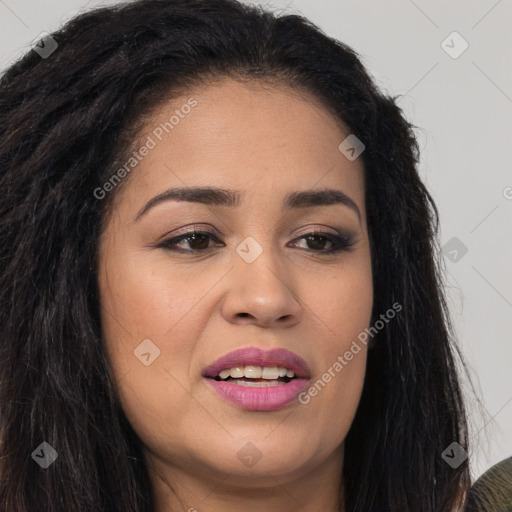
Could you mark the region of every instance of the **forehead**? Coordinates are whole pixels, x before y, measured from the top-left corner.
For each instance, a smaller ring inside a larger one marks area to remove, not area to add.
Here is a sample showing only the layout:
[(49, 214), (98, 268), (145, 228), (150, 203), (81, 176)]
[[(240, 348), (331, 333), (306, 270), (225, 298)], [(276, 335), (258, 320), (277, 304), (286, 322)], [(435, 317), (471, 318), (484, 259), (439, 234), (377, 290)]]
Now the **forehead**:
[(225, 79), (198, 87), (159, 106), (146, 121), (138, 145), (151, 147), (141, 159), (139, 154), (137, 164), (120, 196), (121, 202), (137, 203), (137, 198), (143, 200), (172, 186), (221, 186), (242, 191), (243, 200), (284, 197), (291, 190), (339, 186), (364, 208), (364, 184), (362, 159), (348, 160), (337, 147), (351, 133), (315, 96), (281, 85), (250, 81), (241, 83), (232, 79)]

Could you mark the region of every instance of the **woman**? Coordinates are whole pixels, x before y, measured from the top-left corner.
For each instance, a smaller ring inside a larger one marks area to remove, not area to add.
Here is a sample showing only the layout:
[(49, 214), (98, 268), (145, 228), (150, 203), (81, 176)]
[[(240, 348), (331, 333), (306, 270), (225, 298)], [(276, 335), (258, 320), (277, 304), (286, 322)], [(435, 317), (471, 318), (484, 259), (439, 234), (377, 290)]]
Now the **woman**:
[(214, 511), (218, 510), (451, 511), (462, 508), (469, 484), (466, 415), (456, 369), (458, 351), (453, 341), (438, 262), (436, 205), (417, 175), (418, 149), (412, 129), (393, 99), (380, 93), (352, 49), (332, 39), (302, 17), (277, 15), (230, 0), (146, 0), (95, 10), (76, 17), (5, 72), (0, 86), (1, 173), (0, 234), (1, 240), (0, 499), (6, 511)]

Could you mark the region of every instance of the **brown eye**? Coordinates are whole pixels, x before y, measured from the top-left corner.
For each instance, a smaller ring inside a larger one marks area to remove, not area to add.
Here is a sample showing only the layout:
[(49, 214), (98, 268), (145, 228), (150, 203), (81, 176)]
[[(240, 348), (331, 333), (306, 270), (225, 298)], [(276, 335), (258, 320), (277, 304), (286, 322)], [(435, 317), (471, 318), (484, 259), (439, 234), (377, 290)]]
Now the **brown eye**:
[(310, 249), (319, 250), (325, 249), (326, 242), (331, 244), (334, 245), (332, 241), (327, 239), (328, 238), (324, 236), (314, 235), (309, 235), (305, 237), (303, 237), (307, 242), (309, 246)]
[[(323, 254), (329, 254), (341, 251), (346, 250), (351, 246), (354, 245), (350, 237), (342, 237), (322, 232), (313, 232), (302, 236), (295, 240), (305, 240), (308, 247), (306, 250)], [(326, 250), (325, 249), (325, 244), (331, 244), (331, 248)]]
[[(214, 240), (219, 241), (217, 237), (212, 233), (208, 232), (204, 232), (191, 231), (165, 241), (159, 245), (159, 247), (180, 252), (206, 252), (209, 248), (209, 241)], [(182, 242), (188, 243), (190, 249), (184, 249), (183, 247), (179, 247), (179, 244), (183, 245)]]
[[(223, 245), (217, 245), (217, 247), (224, 245), (213, 233), (206, 231), (190, 231), (162, 242), (158, 247), (171, 251), (186, 253), (194, 253), (207, 252), (210, 248), (210, 241), (213, 240)], [(353, 244), (350, 237), (344, 237), (322, 232), (311, 232), (295, 240), (305, 240), (307, 247), (298, 247), (314, 253), (323, 254), (330, 254), (346, 250)], [(188, 248), (184, 248), (184, 243), (188, 244)], [(326, 244), (330, 244), (330, 248), (326, 249)], [(294, 240), (293, 245), (297, 245)]]

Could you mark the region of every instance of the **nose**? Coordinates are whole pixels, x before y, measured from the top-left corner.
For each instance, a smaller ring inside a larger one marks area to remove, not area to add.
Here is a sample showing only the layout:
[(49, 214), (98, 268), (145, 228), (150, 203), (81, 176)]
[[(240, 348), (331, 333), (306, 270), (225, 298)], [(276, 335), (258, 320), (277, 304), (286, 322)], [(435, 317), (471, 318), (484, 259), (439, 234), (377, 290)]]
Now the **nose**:
[(290, 327), (300, 321), (302, 310), (300, 299), (294, 291), (294, 284), (290, 272), (285, 271), (284, 265), (278, 263), (276, 255), (269, 249), (265, 249), (253, 262), (249, 263), (235, 253), (233, 263), (234, 267), (227, 277), (229, 280), (228, 289), (222, 305), (222, 315), (228, 322), (236, 324), (252, 324), (264, 327)]

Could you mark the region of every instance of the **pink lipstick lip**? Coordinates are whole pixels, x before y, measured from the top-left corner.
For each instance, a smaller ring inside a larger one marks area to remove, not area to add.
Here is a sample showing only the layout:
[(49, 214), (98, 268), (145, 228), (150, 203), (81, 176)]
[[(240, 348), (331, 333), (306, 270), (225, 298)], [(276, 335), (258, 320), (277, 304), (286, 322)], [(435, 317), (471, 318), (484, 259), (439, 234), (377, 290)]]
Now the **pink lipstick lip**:
[(232, 404), (243, 409), (251, 411), (271, 411), (280, 409), (292, 403), (309, 384), (309, 379), (296, 378), (285, 384), (265, 387), (245, 387), (231, 382), (223, 381), (218, 381), (209, 378), (205, 378), (206, 383), (223, 399)]
[(229, 352), (215, 361), (203, 370), (202, 375), (204, 377), (214, 378), (223, 370), (239, 366), (251, 365), (258, 366), (280, 366), (294, 371), (296, 377), (304, 379), (309, 379), (311, 374), (310, 368), (304, 359), (292, 352), (283, 348), (279, 348), (268, 350), (263, 350), (256, 347), (248, 347)]

